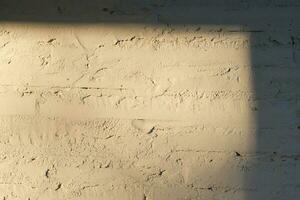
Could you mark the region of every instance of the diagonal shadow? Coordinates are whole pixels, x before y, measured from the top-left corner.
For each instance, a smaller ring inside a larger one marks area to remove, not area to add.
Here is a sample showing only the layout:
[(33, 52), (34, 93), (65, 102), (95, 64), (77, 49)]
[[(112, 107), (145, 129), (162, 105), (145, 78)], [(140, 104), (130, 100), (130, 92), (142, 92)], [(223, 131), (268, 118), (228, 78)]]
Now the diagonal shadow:
[[(252, 102), (252, 109), (255, 120), (251, 126), (256, 138), (255, 150), (241, 153), (241, 159), (248, 165), (244, 177), (244, 184), (240, 187), (246, 191), (246, 199), (298, 199), (300, 195), (300, 165), (299, 161), (300, 155), (300, 137), (299, 133), (300, 127), (300, 112), (299, 99), (300, 91), (299, 87), (300, 83), (299, 53), (300, 35), (300, 2), (296, 0), (252, 1), (233, 0), (229, 1), (223, 0), (219, 1), (215, 0), (190, 1), (186, 2), (177, 0), (144, 1), (132, 0), (127, 1), (117, 0), (92, 0), (86, 1), (72, 0), (41, 1), (37, 0), (1, 0), (0, 5), (0, 21), (5, 22), (59, 23), (81, 23), (85, 24), (108, 23), (114, 23), (119, 24), (123, 23), (184, 26), (189, 25), (213, 26), (228, 25), (228, 31), (235, 32), (244, 32), (250, 34), (251, 48), (251, 67), (253, 78), (253, 87), (255, 95), (248, 100)], [(224, 177), (230, 179), (230, 175)]]

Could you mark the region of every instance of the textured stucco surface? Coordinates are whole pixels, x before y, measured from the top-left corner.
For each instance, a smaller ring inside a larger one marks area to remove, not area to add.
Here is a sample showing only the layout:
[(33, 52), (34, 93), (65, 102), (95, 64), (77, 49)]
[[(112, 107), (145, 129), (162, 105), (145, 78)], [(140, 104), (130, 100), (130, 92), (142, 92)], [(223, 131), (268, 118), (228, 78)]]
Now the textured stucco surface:
[[(0, 27), (0, 199), (50, 200), (55, 199), (94, 200), (165, 200), (200, 199), (233, 200), (266, 199), (298, 199), (300, 194), (299, 95), (300, 72), (299, 63), (299, 25), (293, 16), (278, 18), (252, 18), (242, 15), (248, 12), (253, 16), (266, 16), (266, 11), (287, 14), (298, 8), (297, 1), (281, 1), (277, 4), (264, 3), (245, 6), (236, 2), (215, 4), (203, 1), (201, 9), (216, 8), (229, 15), (244, 16), (247, 23), (251, 26), (223, 24), (201, 24), (129, 23), (108, 23), (43, 23), (2, 21)], [(148, 12), (144, 9), (130, 11), (135, 13)], [(109, 13), (110, 8), (101, 10)], [(182, 4), (176, 4), (178, 10)], [(237, 5), (233, 10), (228, 8)]]

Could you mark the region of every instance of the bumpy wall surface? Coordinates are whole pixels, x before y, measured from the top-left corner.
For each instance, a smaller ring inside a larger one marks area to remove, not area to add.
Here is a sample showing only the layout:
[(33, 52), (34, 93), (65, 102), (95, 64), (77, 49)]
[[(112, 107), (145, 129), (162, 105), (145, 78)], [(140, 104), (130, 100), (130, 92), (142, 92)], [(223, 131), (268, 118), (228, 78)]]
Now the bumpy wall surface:
[[(48, 200), (53, 199), (96, 200), (197, 200), (300, 199), (300, 128), (299, 83), (300, 78), (299, 59), (300, 25), (294, 15), (299, 9), (299, 1), (229, 1), (200, 1), (188, 4), (166, 1), (160, 4), (148, 3), (146, 8), (139, 4), (127, 10), (124, 4), (118, 9), (112, 5), (105, 7), (98, 4), (82, 5), (85, 10), (91, 9), (91, 15), (81, 22), (78, 17), (82, 10), (71, 4), (59, 4), (47, 11), (57, 14), (52, 16), (34, 7), (32, 12), (22, 13), (22, 5), (17, 7), (15, 16), (5, 6), (0, 9), (3, 14), (0, 24), (0, 199)], [(62, 20), (64, 12), (74, 14), (67, 20)], [(95, 17), (97, 13), (101, 14), (103, 21)]]

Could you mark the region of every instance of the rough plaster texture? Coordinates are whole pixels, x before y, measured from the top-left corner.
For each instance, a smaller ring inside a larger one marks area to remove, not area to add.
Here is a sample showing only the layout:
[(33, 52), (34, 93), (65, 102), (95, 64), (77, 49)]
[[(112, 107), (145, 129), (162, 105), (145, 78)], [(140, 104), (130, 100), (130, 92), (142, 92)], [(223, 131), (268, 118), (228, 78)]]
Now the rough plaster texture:
[[(256, 30), (248, 30), (238, 25), (153, 24), (149, 23), (101, 23), (85, 24), (1, 22), (0, 33), (0, 199), (48, 200), (53, 199), (100, 200), (189, 200), (298, 199), (300, 191), (299, 158), (299, 127), (295, 126), (299, 119), (299, 95), (297, 85), (300, 70), (296, 63), (299, 53), (299, 29), (291, 33), (282, 32), (276, 20), (267, 23), (261, 22)], [(266, 120), (267, 128), (259, 126), (257, 118), (261, 106), (272, 113)], [(282, 1), (285, 9), (297, 8), (297, 1)], [(254, 8), (227, 9), (225, 2), (225, 12), (245, 12)], [(272, 7), (266, 2), (257, 7), (272, 9), (282, 8), (281, 4)], [(287, 56), (274, 56), (272, 49), (287, 52)], [(258, 85), (270, 93), (264, 96), (257, 92)], [(257, 61), (253, 60), (255, 53), (266, 56)], [(203, 1), (203, 5), (216, 6), (212, 3)], [(268, 84), (274, 81), (275, 89)], [(258, 128), (263, 133), (258, 137)], [(110, 9), (101, 9), (106, 13)], [(255, 41), (251, 35), (256, 34)], [(300, 26), (294, 23), (290, 26)], [(280, 148), (281, 154), (276, 153)]]

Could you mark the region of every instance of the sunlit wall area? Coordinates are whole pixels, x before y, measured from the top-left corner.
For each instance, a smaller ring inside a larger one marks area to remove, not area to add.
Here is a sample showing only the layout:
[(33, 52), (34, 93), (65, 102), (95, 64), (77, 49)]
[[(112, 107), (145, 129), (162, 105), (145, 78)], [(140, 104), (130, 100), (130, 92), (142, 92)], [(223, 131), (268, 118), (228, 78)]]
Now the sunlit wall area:
[(144, 195), (149, 199), (176, 199), (204, 197), (208, 198), (224, 196), (230, 198), (243, 191), (243, 163), (240, 156), (249, 150), (255, 148), (255, 134), (248, 129), (252, 120), (249, 99), (253, 94), (250, 65), (249, 44), (249, 34), (232, 31), (240, 27), (204, 26), (164, 26), (125, 24), (76, 25), (12, 24), (8, 23), (1, 26), (1, 110), (1, 146), (3, 153), (1, 176), (6, 185), (1, 186), (1, 191), (6, 195), (33, 198), (97, 198), (114, 199), (121, 195), (126, 199), (142, 199)]

